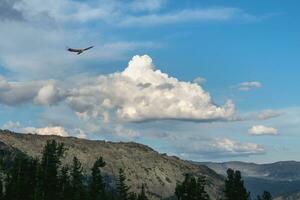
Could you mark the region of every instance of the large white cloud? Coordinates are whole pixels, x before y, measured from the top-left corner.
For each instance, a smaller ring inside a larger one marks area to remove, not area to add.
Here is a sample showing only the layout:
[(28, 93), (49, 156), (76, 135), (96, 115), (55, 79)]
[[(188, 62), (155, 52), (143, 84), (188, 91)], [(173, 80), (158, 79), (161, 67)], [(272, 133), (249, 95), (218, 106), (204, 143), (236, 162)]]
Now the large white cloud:
[(265, 125), (256, 125), (249, 129), (249, 133), (252, 135), (277, 135), (278, 131), (276, 128), (264, 126)]
[(174, 119), (204, 121), (227, 120), (233, 119), (235, 111), (235, 105), (229, 100), (225, 105), (221, 106), (215, 105), (209, 93), (204, 91), (202, 87), (195, 83), (183, 82), (171, 77), (167, 74), (155, 69), (152, 59), (146, 55), (144, 56), (134, 56), (124, 71), (92, 78), (85, 80), (75, 80), (78, 82), (66, 83), (58, 83), (53, 80), (22, 82), (10, 82), (3, 79), (0, 80), (2, 91), (0, 94), (0, 103), (10, 105), (25, 103), (33, 103), (41, 105), (52, 105), (64, 101), (81, 117), (96, 118), (102, 117), (107, 121), (111, 118), (116, 118), (126, 121), (140, 121), (162, 119)]
[(212, 120), (227, 120), (232, 118), (235, 111), (235, 106), (230, 100), (223, 106), (218, 106), (214, 104), (209, 93), (205, 92), (199, 85), (188, 82), (182, 82), (160, 71), (155, 69), (152, 59), (145, 54), (144, 56), (134, 56), (129, 63), (127, 68), (122, 72), (99, 77), (94, 81), (90, 81), (72, 90), (66, 101), (76, 112), (90, 116), (97, 117), (104, 113), (105, 109), (115, 112), (120, 119), (131, 121), (140, 121), (156, 119), (172, 119), (195, 120), (203, 121)]

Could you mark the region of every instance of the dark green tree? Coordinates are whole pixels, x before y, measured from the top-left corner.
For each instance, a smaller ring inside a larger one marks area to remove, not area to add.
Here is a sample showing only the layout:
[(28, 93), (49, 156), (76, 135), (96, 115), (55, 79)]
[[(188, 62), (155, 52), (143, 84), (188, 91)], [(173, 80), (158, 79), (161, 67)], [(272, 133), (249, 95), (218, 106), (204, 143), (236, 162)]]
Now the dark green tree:
[(144, 184), (142, 184), (142, 186), (140, 194), (139, 194), (137, 199), (140, 200), (148, 200), (148, 197), (147, 197)]
[(208, 194), (205, 190), (206, 181), (204, 176), (200, 176), (199, 178), (198, 176), (197, 183), (197, 190), (196, 192), (197, 198), (195, 199), (200, 200), (208, 200), (210, 199)]
[(102, 200), (106, 199), (105, 189), (105, 185), (103, 179), (100, 168), (104, 167), (106, 164), (103, 160), (102, 156), (95, 161), (95, 162), (91, 170), (92, 171), (92, 175), (89, 187), (89, 198), (92, 200)]
[(62, 143), (58, 143), (54, 140), (48, 140), (42, 152), (42, 157), (40, 165), (38, 171), (38, 186), (36, 192), (37, 193), (35, 199), (38, 200), (57, 200), (59, 195), (59, 187), (58, 189), (59, 183), (58, 172), (59, 168), (61, 165), (61, 159), (65, 151), (64, 144)]
[(118, 196), (118, 200), (128, 200), (129, 198), (129, 190), (130, 188), (126, 185), (125, 180), (126, 182), (126, 176), (123, 169), (120, 168), (119, 171), (119, 176), (117, 186)]
[(83, 169), (81, 163), (76, 156), (73, 159), (73, 162), (71, 170), (71, 182), (72, 200), (83, 200), (87, 198), (86, 195), (86, 190), (85, 186), (83, 182), (84, 178), (83, 173)]
[(249, 196), (249, 194), (244, 186), (244, 183), (242, 179), (240, 171), (235, 171), (231, 169), (228, 169), (227, 172), (227, 178), (225, 181), (225, 188), (224, 192), (225, 198), (227, 200), (248, 200)]
[(129, 195), (128, 199), (131, 200), (138, 200), (138, 195), (136, 193), (132, 192), (130, 192)]
[(5, 184), (5, 194), (4, 196), (6, 200), (22, 199), (27, 200), (32, 200), (34, 196), (34, 193), (36, 185), (36, 175), (37, 163), (35, 159), (25, 157), (25, 156), (18, 155), (13, 161), (12, 164), (11, 168), (7, 171), (6, 175)]
[(72, 195), (71, 185), (70, 181), (69, 168), (67, 166), (63, 166), (65, 167), (62, 167), (60, 172), (59, 179), (59, 194), (58, 199), (60, 200), (71, 199)]
[(271, 193), (267, 191), (263, 191), (262, 195), (261, 196), (257, 196), (257, 200), (272, 200), (273, 199)]
[(205, 182), (206, 184), (204, 177), (199, 177), (196, 181), (196, 178), (195, 177), (190, 175), (191, 174), (186, 174), (185, 179), (182, 184), (177, 184), (177, 185), (175, 189), (175, 194), (178, 200), (207, 200), (210, 198), (209, 197), (205, 190)]
[(3, 200), (4, 199), (3, 188), (4, 184), (3, 186), (3, 179), (4, 178), (0, 177), (0, 200)]

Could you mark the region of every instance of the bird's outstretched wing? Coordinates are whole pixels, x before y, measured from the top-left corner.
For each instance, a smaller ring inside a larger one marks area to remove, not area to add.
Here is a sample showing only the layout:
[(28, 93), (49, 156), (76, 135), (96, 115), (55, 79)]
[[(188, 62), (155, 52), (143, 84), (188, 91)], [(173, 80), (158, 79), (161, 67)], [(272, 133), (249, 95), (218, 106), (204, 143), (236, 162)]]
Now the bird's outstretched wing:
[(90, 49), (94, 47), (95, 46), (92, 46), (88, 47), (82, 50), (84, 50), (85, 51)]

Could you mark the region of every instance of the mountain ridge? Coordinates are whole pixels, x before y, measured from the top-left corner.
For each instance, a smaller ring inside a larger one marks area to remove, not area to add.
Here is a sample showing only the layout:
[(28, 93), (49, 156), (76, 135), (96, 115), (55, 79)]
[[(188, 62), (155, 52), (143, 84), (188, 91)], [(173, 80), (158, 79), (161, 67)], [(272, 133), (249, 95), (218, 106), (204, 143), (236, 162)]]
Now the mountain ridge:
[(135, 192), (139, 191), (142, 184), (144, 184), (151, 199), (170, 198), (174, 195), (174, 191), (177, 183), (183, 181), (185, 173), (191, 173), (197, 176), (204, 175), (207, 180), (207, 190), (213, 200), (217, 199), (220, 197), (224, 181), (223, 177), (219, 175), (209, 168), (205, 166), (198, 166), (173, 156), (169, 156), (165, 154), (161, 154), (146, 145), (132, 142), (113, 142), (81, 139), (73, 137), (63, 137), (51, 135), (48, 136), (32, 134), (22, 134), (16, 133), (6, 130), (0, 130), (0, 142), (27, 155), (34, 157), (39, 157), (44, 146), (47, 140), (55, 140), (64, 143), (67, 149), (66, 154), (62, 161), (65, 164), (70, 164), (75, 155), (82, 163), (84, 170), (87, 174), (93, 163), (97, 157), (102, 156), (107, 164), (103, 169), (104, 175), (106, 182), (110, 185), (114, 187), (119, 168), (123, 168), (126, 173), (127, 178), (127, 182)]

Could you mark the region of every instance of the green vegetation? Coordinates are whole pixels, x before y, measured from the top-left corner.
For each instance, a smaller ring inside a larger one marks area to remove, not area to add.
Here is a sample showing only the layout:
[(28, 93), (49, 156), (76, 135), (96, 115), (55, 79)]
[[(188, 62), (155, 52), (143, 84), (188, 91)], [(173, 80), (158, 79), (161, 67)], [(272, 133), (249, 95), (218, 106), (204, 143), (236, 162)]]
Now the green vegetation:
[(183, 182), (183, 183), (177, 185), (175, 190), (175, 194), (178, 200), (209, 200), (209, 197), (204, 188), (205, 188), (205, 181), (204, 177), (199, 177), (196, 181), (196, 178), (195, 177), (190, 175), (191, 174), (186, 174), (185, 179)]
[(231, 169), (228, 169), (227, 172), (227, 178), (225, 181), (225, 191), (224, 189), (225, 200), (246, 200), (248, 199), (250, 195), (249, 193), (244, 186), (244, 183), (242, 179), (240, 171), (235, 171)]
[(272, 194), (271, 196), (270, 192), (266, 191), (264, 191), (261, 196), (259, 196), (258, 195), (257, 200), (272, 200)]
[[(240, 171), (235, 171), (229, 168), (227, 171), (227, 177), (225, 181), (225, 185), (224, 196), (225, 200), (249, 200), (251, 199), (250, 194), (250, 192), (248, 192), (244, 185)], [(261, 196), (257, 196), (257, 199), (255, 200), (272, 200), (272, 196), (271, 196), (270, 192), (266, 191), (265, 190)]]

